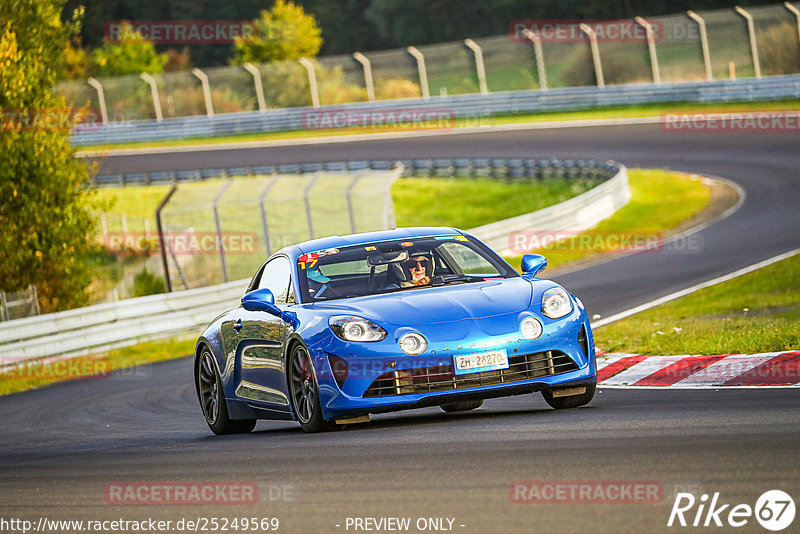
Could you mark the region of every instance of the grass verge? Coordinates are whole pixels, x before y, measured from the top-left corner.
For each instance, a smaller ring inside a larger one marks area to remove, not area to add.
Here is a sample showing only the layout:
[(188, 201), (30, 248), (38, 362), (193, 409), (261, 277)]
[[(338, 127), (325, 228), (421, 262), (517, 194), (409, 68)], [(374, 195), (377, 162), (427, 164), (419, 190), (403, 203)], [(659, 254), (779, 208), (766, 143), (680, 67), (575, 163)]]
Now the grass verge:
[[(0, 376), (0, 395), (33, 389), (66, 380), (133, 379), (146, 378), (148, 371), (144, 369), (132, 370), (134, 366), (182, 357), (193, 353), (196, 341), (196, 337), (178, 337), (164, 340), (149, 341), (109, 351), (104, 353), (47, 363), (35, 362), (28, 364), (22, 361)], [(111, 376), (110, 372), (131, 369)]]
[[(658, 170), (630, 169), (628, 173), (632, 197), (628, 204), (590, 230), (581, 233), (570, 239), (543, 247), (533, 251), (545, 255), (548, 260), (548, 269), (554, 270), (571, 264), (625, 251), (614, 247), (620, 240), (627, 237), (659, 238), (695, 217), (709, 205), (710, 191), (699, 177), (680, 173)], [(521, 255), (504, 258), (513, 266), (520, 265)]]
[[(692, 103), (682, 102), (653, 105), (618, 106), (614, 107), (576, 111), (532, 113), (458, 119), (453, 123), (453, 127), (442, 131), (466, 127), (592, 119), (629, 118), (656, 116), (668, 111), (695, 112), (773, 111), (795, 110), (800, 109), (800, 100), (784, 100), (778, 101), (727, 103)], [(234, 143), (252, 141), (264, 141), (326, 137), (371, 133), (397, 132), (399, 128), (344, 128), (340, 129), (306, 130), (244, 134), (224, 137), (202, 137), (180, 140), (169, 140), (81, 146), (76, 148), (81, 151), (101, 151), (105, 149), (160, 147)]]
[(800, 349), (800, 255), (789, 258), (732, 280), (700, 290), (695, 293), (599, 328), (594, 333), (596, 345), (606, 351), (672, 355), (680, 354), (705, 355), (735, 353), (756, 353)]

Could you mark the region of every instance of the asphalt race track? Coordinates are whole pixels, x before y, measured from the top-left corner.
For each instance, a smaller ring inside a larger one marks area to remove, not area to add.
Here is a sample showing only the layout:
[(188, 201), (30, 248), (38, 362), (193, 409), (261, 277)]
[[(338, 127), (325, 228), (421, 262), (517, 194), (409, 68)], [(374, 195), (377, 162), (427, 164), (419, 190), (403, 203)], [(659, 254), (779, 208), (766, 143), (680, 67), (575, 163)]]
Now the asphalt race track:
[[(435, 408), (376, 416), (371, 423), (324, 435), (307, 435), (291, 422), (260, 422), (252, 435), (212, 437), (200, 413), (191, 379), (191, 359), (185, 358), (113, 374), (107, 379), (73, 382), (0, 398), (0, 518), (105, 519), (279, 518), (279, 532), (356, 532), (352, 518), (411, 518), (407, 531), (506, 532), (659, 532), (700, 530), (666, 526), (677, 493), (718, 496), (718, 503), (731, 505), (718, 517), (725, 523), (729, 510), (740, 503), (753, 507), (764, 492), (780, 488), (800, 503), (800, 389), (633, 390), (601, 388), (589, 407), (561, 412), (552, 411), (538, 395), (489, 400), (477, 412), (447, 415)], [(287, 147), (107, 158), (101, 173), (348, 159), (460, 156), (613, 158), (631, 167), (661, 167), (725, 177), (742, 186), (747, 198), (737, 212), (697, 234), (694, 249), (628, 256), (557, 278), (581, 297), (591, 312), (608, 315), (800, 246), (800, 226), (796, 222), (800, 197), (800, 155), (796, 134), (765, 133), (693, 134), (664, 132), (656, 125), (501, 132)], [(106, 486), (122, 482), (190, 482), (250, 482), (258, 487), (258, 502), (246, 505), (119, 505), (110, 502)], [(519, 480), (564, 487), (577, 481), (605, 481), (616, 488), (643, 485), (658, 488), (655, 502), (596, 501), (584, 505), (567, 496), (556, 503), (514, 502)], [(753, 516), (738, 532), (765, 532)], [(685, 516), (690, 525), (699, 509), (696, 504)], [(727, 532), (735, 529), (724, 523), (711, 531)]]

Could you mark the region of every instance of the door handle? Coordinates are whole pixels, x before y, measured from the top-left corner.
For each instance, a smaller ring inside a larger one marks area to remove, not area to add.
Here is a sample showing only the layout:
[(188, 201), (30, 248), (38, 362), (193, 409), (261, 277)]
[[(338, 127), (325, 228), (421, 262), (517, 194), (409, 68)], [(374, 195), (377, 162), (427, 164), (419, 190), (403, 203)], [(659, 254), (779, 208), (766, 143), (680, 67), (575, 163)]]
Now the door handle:
[(236, 323), (235, 323), (233, 327), (237, 334), (239, 334), (241, 330), (243, 325), (241, 319), (238, 319)]

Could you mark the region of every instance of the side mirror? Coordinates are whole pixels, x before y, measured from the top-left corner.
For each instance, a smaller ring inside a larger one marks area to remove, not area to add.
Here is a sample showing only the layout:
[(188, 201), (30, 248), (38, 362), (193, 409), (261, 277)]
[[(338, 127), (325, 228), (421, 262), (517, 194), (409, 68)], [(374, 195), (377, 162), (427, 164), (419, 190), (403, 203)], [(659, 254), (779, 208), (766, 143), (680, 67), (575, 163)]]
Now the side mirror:
[(547, 265), (547, 260), (544, 256), (537, 254), (526, 254), (522, 257), (521, 264), (521, 269), (526, 277), (533, 277), (541, 271), (545, 269)]
[(274, 297), (270, 290), (266, 288), (262, 288), (245, 294), (242, 298), (242, 307), (248, 311), (262, 311), (273, 315), (280, 316), (281, 310), (275, 305)]

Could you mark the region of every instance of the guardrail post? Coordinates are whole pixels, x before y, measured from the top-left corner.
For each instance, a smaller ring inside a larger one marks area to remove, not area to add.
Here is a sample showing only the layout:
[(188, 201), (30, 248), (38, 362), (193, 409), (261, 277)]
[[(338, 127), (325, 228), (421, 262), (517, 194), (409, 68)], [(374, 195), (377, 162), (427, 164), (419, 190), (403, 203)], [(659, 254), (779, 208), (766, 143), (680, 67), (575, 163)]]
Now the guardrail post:
[(173, 184), (168, 192), (158, 205), (155, 212), (155, 218), (157, 229), (164, 273), (165, 287), (167, 293), (172, 292), (172, 287), (169, 272), (166, 241), (164, 237), (163, 227), (161, 217), (161, 213), (162, 211), (178, 188), (177, 184)]
[(205, 103), (206, 108), (208, 117), (214, 117), (213, 105), (211, 97), (210, 87), (208, 77), (203, 71), (198, 68), (192, 68), (192, 74), (198, 78), (201, 82)]
[(476, 72), (478, 80), (479, 88), (481, 94), (488, 94), (488, 88), (486, 78), (483, 55), (481, 47), (471, 39), (464, 39), (464, 44), (473, 51), (475, 59)]
[(790, 12), (794, 14), (797, 22), (798, 32), (798, 39), (800, 43), (800, 10), (796, 7), (787, 1), (783, 4)]
[(157, 122), (163, 122), (163, 117), (158, 90), (155, 78), (151, 75), (147, 73), (141, 73), (140, 78), (142, 79), (150, 86), (152, 99), (153, 99), (154, 109), (156, 117)]
[(589, 38), (598, 87), (604, 88), (605, 84), (599, 52), (599, 47), (595, 31), (588, 25), (584, 23), (580, 23), (580, 28)]
[(309, 81), (312, 104), (313, 108), (320, 108), (320, 102), (314, 64), (308, 59), (304, 57), (298, 60), (299, 62), (307, 71)]
[(430, 95), (427, 74), (424, 56), (415, 46), (408, 46), (407, 50), (415, 59), (417, 63), (422, 97), (424, 99), (429, 99)]
[(659, 84), (661, 83), (660, 72), (656, 50), (653, 26), (641, 17), (638, 16), (634, 18), (636, 22), (645, 28), (647, 37), (649, 52), (654, 83)]
[(350, 222), (351, 229), (351, 233), (356, 233), (356, 223), (353, 204), (352, 199), (352, 193), (354, 188), (359, 180), (361, 179), (362, 175), (356, 175), (353, 179), (348, 186), (346, 190), (346, 196), (347, 206)]
[(711, 81), (713, 78), (710, 57), (707, 35), (705, 21), (692, 10), (688, 10), (687, 15), (695, 21), (699, 25), (701, 44), (707, 80)]
[(99, 104), (101, 117), (103, 124), (108, 124), (108, 119), (106, 103), (103, 87), (101, 83), (93, 77), (88, 77), (87, 83), (95, 89), (97, 93), (98, 97)]
[(539, 81), (540, 89), (545, 90), (548, 88), (547, 84), (541, 39), (538, 34), (526, 28), (523, 32), (524, 36), (533, 43)]
[(261, 192), (259, 196), (259, 206), (262, 224), (262, 230), (263, 232), (267, 257), (271, 255), (272, 251), (272, 247), (267, 216), (267, 212), (264, 203), (269, 193), (279, 178), (278, 176), (274, 176)]
[(751, 14), (739, 6), (735, 6), (734, 10), (745, 19), (747, 23), (751, 52), (756, 78), (761, 78), (761, 71), (754, 26), (754, 21)]
[(360, 52), (356, 52), (352, 55), (363, 67), (366, 89), (369, 102), (375, 102), (375, 94), (370, 60), (365, 55)]
[(223, 282), (229, 282), (228, 277), (223, 238), (218, 207), (218, 202), (233, 182), (233, 178), (229, 178), (223, 185), (214, 197), (212, 205), (217, 236), (217, 242), (219, 247), (221, 267), (223, 276)]
[(265, 100), (261, 76), (259, 70), (251, 63), (247, 62), (242, 66), (253, 76), (255, 89), (259, 110), (260, 112), (264, 112), (267, 110)]
[(308, 228), (309, 232), (309, 239), (315, 239), (315, 232), (314, 230), (312, 212), (310, 202), (310, 193), (312, 189), (320, 178), (322, 174), (316, 173), (309, 184), (305, 189), (303, 194), (307, 219)]

